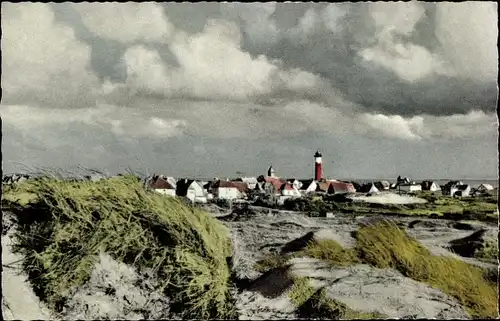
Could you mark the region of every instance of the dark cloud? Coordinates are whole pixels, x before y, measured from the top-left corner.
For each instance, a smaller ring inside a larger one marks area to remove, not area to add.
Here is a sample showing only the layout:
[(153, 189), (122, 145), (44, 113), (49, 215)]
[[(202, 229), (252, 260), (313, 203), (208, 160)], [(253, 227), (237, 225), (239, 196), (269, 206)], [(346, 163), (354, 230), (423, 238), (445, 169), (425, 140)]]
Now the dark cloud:
[(114, 15), (117, 9), (110, 4), (88, 4), (78, 9), (74, 4), (30, 4), (2, 6), (2, 83), (4, 96), (2, 100), (4, 171), (14, 171), (16, 162), (32, 166), (70, 167), (77, 164), (119, 172), (130, 166), (141, 171), (146, 169), (176, 176), (230, 176), (240, 171), (248, 175), (262, 174), (271, 163), (282, 176), (310, 177), (312, 173), (312, 153), (320, 147), (325, 157), (325, 174), (332, 177), (394, 177), (401, 175), (416, 177), (496, 177), (497, 160), (494, 109), (497, 97), (497, 31), (490, 28), (492, 17), (487, 3), (441, 4), (416, 2), (396, 3), (373, 2), (333, 4), (297, 3), (213, 3), (119, 4), (121, 15)]
[[(270, 47), (264, 49), (253, 42), (250, 35), (245, 34), (243, 48), (255, 54), (263, 52), (267, 56), (282, 60), (285, 66), (300, 68), (319, 74), (331, 81), (332, 86), (346, 95), (348, 99), (365, 107), (368, 111), (412, 116), (424, 113), (434, 115), (449, 115), (457, 113), (466, 113), (473, 109), (479, 109), (490, 113), (496, 108), (497, 90), (496, 80), (479, 81), (449, 76), (437, 75), (411, 83), (403, 80), (393, 72), (383, 67), (363, 64), (356, 51), (362, 48), (371, 47), (376, 41), (375, 26), (367, 4), (358, 3), (351, 4), (346, 16), (338, 24), (343, 26), (337, 34), (325, 29), (318, 29), (308, 37), (307, 42), (301, 43), (290, 37), (282, 37)], [(415, 26), (414, 31), (407, 37), (400, 37), (404, 41), (408, 41), (421, 46), (434, 53), (443, 53), (442, 44), (435, 34), (436, 26), (436, 4), (425, 3), (425, 14)], [(290, 21), (286, 14), (290, 11), (294, 11), (296, 16), (304, 15), (309, 6), (294, 7), (294, 10), (283, 4), (277, 6), (273, 17), (278, 25), (283, 25), (279, 19)], [(288, 22), (287, 29), (297, 25), (296, 18), (294, 26)]]

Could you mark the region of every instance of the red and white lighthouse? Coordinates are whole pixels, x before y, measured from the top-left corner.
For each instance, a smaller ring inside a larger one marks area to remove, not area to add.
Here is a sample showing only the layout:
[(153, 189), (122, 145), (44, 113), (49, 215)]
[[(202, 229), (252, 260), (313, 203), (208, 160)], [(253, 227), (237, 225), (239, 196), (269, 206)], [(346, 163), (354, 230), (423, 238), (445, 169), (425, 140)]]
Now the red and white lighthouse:
[(321, 180), (322, 176), (322, 156), (320, 152), (319, 151), (315, 151), (317, 152), (314, 154), (315, 162), (315, 178), (313, 178), (317, 181)]

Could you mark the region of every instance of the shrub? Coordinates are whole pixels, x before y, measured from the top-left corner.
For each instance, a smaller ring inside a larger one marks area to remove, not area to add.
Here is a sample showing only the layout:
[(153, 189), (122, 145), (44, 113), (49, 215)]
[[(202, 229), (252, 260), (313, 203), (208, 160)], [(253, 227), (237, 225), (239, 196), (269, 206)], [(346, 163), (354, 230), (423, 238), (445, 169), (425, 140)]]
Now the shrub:
[(230, 206), (230, 201), (225, 199), (216, 199), (215, 202), (216, 205), (222, 208), (228, 209)]

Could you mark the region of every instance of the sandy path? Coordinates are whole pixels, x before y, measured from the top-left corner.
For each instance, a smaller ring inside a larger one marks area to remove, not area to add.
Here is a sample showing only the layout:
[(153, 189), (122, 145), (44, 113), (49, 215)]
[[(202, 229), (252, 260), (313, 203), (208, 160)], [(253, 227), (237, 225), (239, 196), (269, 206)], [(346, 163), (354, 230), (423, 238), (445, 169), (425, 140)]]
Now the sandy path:
[(54, 320), (47, 308), (40, 303), (38, 297), (34, 294), (29, 285), (25, 276), (20, 274), (19, 263), (21, 256), (11, 252), (11, 239), (9, 234), (1, 237), (2, 244), (2, 315), (4, 320)]
[(382, 193), (369, 196), (355, 196), (351, 198), (355, 201), (361, 201), (369, 203), (388, 204), (407, 204), (428, 203), (425, 199), (405, 195), (401, 195), (392, 193)]

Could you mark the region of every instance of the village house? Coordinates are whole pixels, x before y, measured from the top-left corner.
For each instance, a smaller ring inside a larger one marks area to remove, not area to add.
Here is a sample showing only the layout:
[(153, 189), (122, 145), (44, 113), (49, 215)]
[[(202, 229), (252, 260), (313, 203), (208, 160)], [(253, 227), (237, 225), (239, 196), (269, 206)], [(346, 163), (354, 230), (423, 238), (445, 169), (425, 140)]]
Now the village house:
[(470, 185), (466, 184), (461, 184), (463, 185), (456, 185), (451, 187), (450, 191), (450, 195), (454, 197), (466, 197), (470, 196), (471, 189)]
[(336, 194), (349, 194), (356, 193), (356, 189), (354, 187), (352, 183), (349, 183), (337, 181), (333, 181), (331, 182), (331, 186), (333, 189), (333, 193)]
[(398, 176), (396, 183), (396, 185), (405, 184), (410, 184), (411, 182), (411, 181), (408, 177), (404, 177), (404, 178), (400, 176)]
[(494, 188), (493, 186), (489, 184), (483, 184), (485, 183), (481, 184), (477, 187), (477, 190), (480, 192), (485, 192), (493, 190)]
[(268, 176), (264, 176), (262, 175), (257, 178), (258, 183), (261, 183), (261, 187), (265, 187), (267, 182), (267, 186), (271, 187), (272, 186), (275, 190), (276, 194), (279, 194), (279, 190), (284, 183), (286, 183), (286, 180), (279, 178), (274, 175), (274, 171), (271, 166), (268, 172)]
[(374, 193), (378, 193), (380, 192), (378, 188), (376, 187), (374, 183), (369, 183), (361, 186), (360, 190), (358, 190), (358, 192), (365, 193), (370, 193), (370, 194)]
[(302, 195), (297, 186), (301, 185), (299, 181), (295, 179), (292, 179), (291, 182), (284, 179), (278, 178), (275, 174), (274, 170), (271, 166), (268, 170), (267, 176), (262, 175), (257, 178), (257, 183), (255, 189), (256, 192), (265, 195), (269, 196), (275, 199), (278, 204), (283, 204), (286, 199), (290, 198), (301, 197)]
[(287, 179), (286, 181), (291, 184), (298, 190), (301, 188), (302, 184), (300, 180), (293, 178), (289, 178), (291, 179)]
[(182, 179), (177, 182), (176, 191), (176, 195), (182, 197), (187, 197), (191, 202), (206, 203), (207, 201), (207, 196), (203, 188), (199, 183), (194, 180), (190, 179)]
[(153, 176), (150, 182), (149, 183), (151, 188), (155, 190), (157, 192), (164, 195), (167, 195), (175, 197), (176, 195), (176, 187), (162, 177), (158, 176)]
[(423, 191), (427, 191), (436, 192), (441, 190), (440, 186), (435, 182), (433, 181), (423, 181), (421, 184), (422, 189)]
[(302, 197), (298, 189), (290, 183), (287, 182), (282, 184), (282, 185), (279, 189), (280, 194), (278, 198), (277, 202), (279, 205), (283, 205), (286, 199)]
[(318, 186), (316, 181), (312, 179), (308, 180), (303, 180), (299, 183), (301, 183), (301, 187), (299, 188), (299, 192), (302, 194), (308, 194), (316, 191)]
[(444, 195), (453, 196), (455, 191), (457, 191), (456, 186), (463, 185), (464, 185), (462, 181), (450, 181), (445, 184), (446, 185), (441, 186), (442, 194)]
[(330, 182), (325, 180), (320, 180), (322, 181), (318, 181), (317, 184), (316, 192), (323, 193), (328, 193), (330, 186)]
[(255, 188), (257, 184), (258, 183), (257, 178), (253, 177), (240, 177), (242, 178), (238, 178), (234, 181), (238, 182), (242, 182), (246, 183), (249, 189), (255, 189)]
[(417, 192), (422, 191), (422, 187), (421, 185), (414, 182), (409, 182), (411, 183), (406, 183), (398, 184), (396, 188), (400, 191), (409, 192)]
[(390, 183), (387, 181), (378, 181), (374, 183), (375, 187), (380, 191), (385, 190), (389, 190), (390, 186)]
[(331, 194), (345, 194), (356, 193), (356, 189), (354, 187), (351, 183), (347, 183), (334, 180), (326, 181), (328, 180), (322, 180), (317, 183), (317, 192), (321, 192)]
[(214, 198), (220, 199), (231, 200), (238, 199), (246, 197), (248, 191), (248, 187), (246, 183), (242, 182), (222, 181), (216, 181), (212, 187), (213, 194)]

